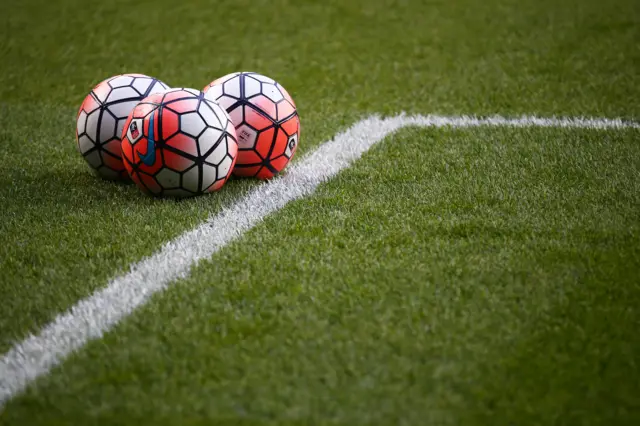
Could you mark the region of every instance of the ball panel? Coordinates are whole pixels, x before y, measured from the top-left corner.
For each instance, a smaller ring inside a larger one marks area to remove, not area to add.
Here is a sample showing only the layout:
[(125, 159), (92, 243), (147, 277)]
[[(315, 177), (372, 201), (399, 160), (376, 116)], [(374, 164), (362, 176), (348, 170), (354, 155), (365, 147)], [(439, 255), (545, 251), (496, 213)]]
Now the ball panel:
[(249, 100), (249, 102), (255, 106), (257, 110), (261, 112), (265, 115), (269, 117), (273, 120), (277, 119), (276, 107), (274, 103), (263, 95), (259, 95)]
[(277, 87), (273, 84), (269, 84), (263, 83), (262, 86), (262, 94), (268, 98), (275, 103), (276, 103), (284, 99), (283, 95), (282, 94)]
[(207, 156), (205, 161), (214, 165), (218, 165), (227, 154), (229, 151), (227, 145), (226, 138), (222, 138), (222, 139), (214, 149)]
[(251, 149), (252, 150), (239, 150), (237, 158), (238, 160), (238, 164), (243, 166), (248, 165), (252, 165), (263, 164), (264, 158), (259, 155), (256, 151)]
[(208, 192), (214, 192), (220, 190), (224, 184), (225, 184), (226, 180), (218, 180), (212, 185), (208, 188), (205, 190)]
[(196, 137), (202, 133), (206, 126), (203, 120), (197, 112), (190, 112), (180, 116), (180, 130), (185, 133), (194, 137)]
[(216, 167), (206, 164), (202, 164), (202, 188), (207, 188), (214, 183), (216, 179), (217, 171)]
[(154, 177), (149, 175), (145, 173), (139, 173), (140, 178), (143, 184), (151, 193), (155, 194), (159, 194), (162, 190), (161, 186), (158, 183)]
[(117, 157), (121, 157), (121, 142), (119, 139), (115, 139), (111, 141), (106, 143), (102, 146), (105, 150), (117, 156)]
[(205, 99), (214, 101), (218, 101), (218, 100), (223, 94), (223, 89), (221, 84), (216, 84), (218, 85), (208, 85), (204, 90), (205, 95)]
[(185, 113), (192, 112), (197, 109), (199, 100), (196, 98), (192, 98), (190, 99), (185, 99), (172, 102), (168, 103), (165, 103), (165, 108), (168, 108), (180, 114)]
[(209, 151), (212, 150), (222, 135), (222, 131), (212, 128), (207, 128), (198, 139), (198, 143), (200, 148), (200, 153), (202, 157), (208, 155)]
[(96, 169), (102, 165), (102, 161), (99, 150), (94, 150), (84, 155), (84, 157), (89, 164), (91, 166)]
[(293, 107), (287, 100), (283, 100), (283, 101), (277, 104), (277, 120), (280, 121), (292, 115), (295, 111)]
[(257, 80), (247, 75), (244, 75), (244, 97), (247, 99), (259, 94), (261, 91), (261, 83)]
[(223, 160), (217, 168), (217, 177), (218, 179), (222, 179), (226, 178), (229, 173), (230, 173), (232, 164), (233, 162), (231, 158), (227, 156)]
[(244, 107), (245, 111), (245, 122), (257, 130), (262, 130), (272, 125), (273, 121), (268, 118), (268, 117), (257, 110), (253, 107), (248, 105)]
[(240, 98), (240, 79), (238, 78), (233, 78), (223, 83), (223, 93), (229, 96), (236, 98)]
[(96, 99), (101, 103), (105, 103), (112, 89), (111, 88), (108, 84), (107, 82), (101, 82), (103, 83), (99, 83), (96, 87), (95, 86), (92, 92)]
[(167, 140), (166, 145), (170, 146), (176, 149), (191, 155), (194, 156), (198, 156), (198, 151), (197, 147), (196, 140), (185, 134), (179, 133)]
[(87, 117), (87, 113), (81, 109), (78, 115), (77, 120), (76, 135), (78, 135), (84, 133), (84, 131), (86, 124)]
[(194, 163), (193, 161), (186, 157), (177, 153), (165, 149), (163, 150), (164, 162), (166, 166), (174, 170), (182, 172), (192, 166)]
[(163, 168), (163, 169), (159, 171), (155, 177), (158, 182), (163, 189), (178, 189), (180, 186), (180, 174), (167, 168)]
[(107, 111), (103, 111), (102, 116), (100, 121), (99, 140), (102, 143), (106, 142), (112, 139), (116, 136), (116, 121), (114, 117)]
[(139, 100), (133, 100), (129, 101), (124, 101), (111, 104), (106, 108), (116, 117), (119, 118), (126, 118), (136, 106), (139, 102)]
[(239, 105), (229, 111), (228, 112), (231, 122), (237, 125), (240, 125), (244, 120), (244, 116), (243, 112), (244, 108), (242, 105)]
[(275, 159), (271, 160), (271, 163), (270, 163), (273, 168), (279, 172), (283, 170), (289, 161), (289, 159), (283, 156), (282, 156)]
[(179, 119), (178, 115), (169, 109), (163, 108), (162, 115), (162, 138), (166, 140), (170, 138), (173, 135), (178, 132), (179, 126)]
[(282, 129), (279, 129), (276, 137), (271, 157), (275, 157), (279, 156), (283, 154), (288, 144), (288, 140), (287, 136)]
[[(256, 144), (255, 149), (259, 154), (263, 158), (268, 158), (270, 151), (274, 141), (275, 128), (272, 127), (260, 133)], [(241, 160), (244, 164), (244, 158), (245, 156), (243, 152), (241, 152)]]
[(256, 175), (263, 166), (242, 166), (239, 162), (239, 158), (238, 161), (233, 169), (232, 173), (236, 176), (243, 177), (252, 177)]
[(149, 77), (138, 77), (133, 80), (132, 86), (141, 96), (145, 94), (149, 88), (153, 81), (153, 79)]
[(106, 99), (106, 103), (117, 102), (126, 99), (137, 98), (139, 100), (140, 96), (130, 85), (125, 87), (119, 87), (112, 90), (109, 94)]
[(217, 104), (209, 100), (206, 100), (199, 105), (198, 111), (205, 123), (209, 126), (218, 128), (222, 130), (222, 125), (218, 117), (214, 112), (216, 108), (220, 108)]
[(295, 116), (283, 123), (281, 123), (281, 128), (290, 136), (295, 134), (299, 134), (299, 117)]
[(91, 92), (90, 94), (86, 96), (81, 106), (80, 111), (85, 111), (87, 114), (99, 108), (100, 104), (93, 95)]
[(108, 81), (108, 84), (113, 88), (121, 87), (130, 85), (133, 81), (134, 77), (126, 75), (122, 75), (114, 78)]
[(258, 171), (259, 172), (254, 176), (260, 179), (269, 179), (273, 177), (274, 177), (275, 174), (270, 170), (266, 167), (264, 167)]
[(196, 194), (199, 190), (200, 176), (200, 172), (199, 167), (196, 165), (190, 169), (182, 175), (182, 187)]
[(257, 138), (258, 132), (257, 132), (245, 124), (241, 124), (236, 130), (236, 132), (238, 139), (238, 144), (239, 148), (244, 149), (250, 149), (254, 148)]
[(121, 159), (121, 155), (115, 156), (105, 152), (102, 153), (102, 158), (104, 165), (111, 169), (119, 172), (124, 170), (124, 165)]

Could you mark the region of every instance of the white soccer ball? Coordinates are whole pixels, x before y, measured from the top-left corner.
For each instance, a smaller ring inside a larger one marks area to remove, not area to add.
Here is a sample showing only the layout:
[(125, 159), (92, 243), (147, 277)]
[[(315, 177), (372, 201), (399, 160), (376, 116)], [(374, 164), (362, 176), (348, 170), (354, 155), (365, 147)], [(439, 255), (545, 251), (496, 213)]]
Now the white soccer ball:
[(170, 88), (166, 84), (155, 78), (140, 74), (123, 74), (106, 79), (97, 85), (85, 98), (79, 110), (77, 117), (76, 139), (78, 148), (83, 157), (91, 167), (101, 177), (112, 180), (129, 178), (124, 166), (121, 155), (121, 140), (123, 128), (128, 116), (140, 101), (151, 94), (164, 92)]

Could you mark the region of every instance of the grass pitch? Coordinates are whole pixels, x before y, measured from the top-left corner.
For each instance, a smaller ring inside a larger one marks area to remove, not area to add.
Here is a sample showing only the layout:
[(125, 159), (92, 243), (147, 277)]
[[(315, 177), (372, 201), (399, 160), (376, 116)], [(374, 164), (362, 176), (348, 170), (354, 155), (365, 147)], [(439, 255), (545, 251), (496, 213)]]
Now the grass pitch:
[[(640, 160), (637, 130), (603, 131), (540, 129), (406, 130), (388, 139), (308, 199), (293, 202), (195, 270), (192, 276), (154, 299), (102, 339), (93, 342), (8, 404), (0, 415), (2, 424), (171, 424), (194, 423), (565, 424), (634, 424), (640, 417), (637, 331), (640, 263)], [(275, 77), (294, 95), (302, 118), (301, 156), (363, 115), (404, 111), (422, 113), (639, 117), (639, 11), (635, 2), (491, 2), (219, 2), (112, 2), (92, 6), (80, 1), (26, 2), (5, 5), (0, 28), (0, 206), (0, 349), (6, 350), (171, 238), (194, 226), (258, 182), (234, 179), (219, 194), (181, 202), (151, 200), (132, 186), (104, 182), (92, 177), (73, 146), (74, 112), (91, 85), (112, 74), (143, 71), (172, 85), (200, 88), (216, 77), (235, 70), (253, 70)]]

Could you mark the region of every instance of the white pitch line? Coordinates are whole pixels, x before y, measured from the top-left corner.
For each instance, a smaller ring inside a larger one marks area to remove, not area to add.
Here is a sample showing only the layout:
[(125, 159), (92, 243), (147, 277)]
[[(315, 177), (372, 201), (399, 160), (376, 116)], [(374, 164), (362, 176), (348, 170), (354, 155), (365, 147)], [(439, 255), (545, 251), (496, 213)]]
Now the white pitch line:
[(582, 118), (540, 118), (528, 116), (512, 119), (497, 116), (488, 118), (400, 115), (388, 118), (373, 116), (360, 121), (290, 167), (288, 173), (261, 185), (196, 228), (163, 245), (156, 253), (132, 265), (129, 272), (113, 279), (105, 287), (58, 316), (36, 335), (32, 335), (14, 346), (0, 360), (0, 408), (11, 398), (20, 393), (33, 381), (64, 360), (70, 353), (81, 348), (89, 341), (100, 337), (137, 308), (147, 302), (152, 295), (164, 289), (175, 280), (188, 276), (192, 267), (200, 261), (206, 259), (256, 225), (268, 215), (280, 209), (291, 201), (312, 193), (319, 184), (328, 180), (361, 156), (373, 145), (395, 131), (406, 126), (463, 128), (484, 126), (497, 127), (544, 127), (606, 129), (640, 128), (640, 124), (616, 119)]

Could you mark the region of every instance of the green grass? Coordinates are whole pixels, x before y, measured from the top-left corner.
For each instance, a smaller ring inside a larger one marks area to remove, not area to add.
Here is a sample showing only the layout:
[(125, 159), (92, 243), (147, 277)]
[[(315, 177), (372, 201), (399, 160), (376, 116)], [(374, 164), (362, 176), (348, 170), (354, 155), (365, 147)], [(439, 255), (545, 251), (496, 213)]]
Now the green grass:
[(54, 419), (73, 424), (119, 424), (142, 419), (148, 424), (179, 423), (182, 419), (239, 420), (283, 422), (314, 418), (314, 423), (443, 424), (576, 424), (588, 419), (593, 424), (634, 424), (640, 391), (635, 354), (640, 344), (636, 331), (640, 290), (636, 277), (640, 267), (640, 226), (637, 220), (640, 182), (637, 131), (616, 133), (546, 130), (521, 131), (488, 129), (471, 131), (402, 131), (308, 199), (295, 202), (197, 269), (190, 278), (155, 299), (102, 340), (93, 344), (11, 405), (5, 414), (9, 423), (46, 424)]
[[(637, 326), (640, 203), (638, 131), (485, 130), (453, 131), (405, 131), (391, 138), (308, 199), (293, 203), (199, 268), (190, 279), (158, 297), (101, 340), (92, 343), (7, 406), (0, 423), (35, 424), (59, 419), (62, 423), (168, 423), (190, 418), (231, 422), (296, 421), (396, 424), (629, 424), (640, 413)], [(110, 2), (94, 4), (73, 0), (44, 2), (3, 2), (0, 21), (0, 335), (1, 353), (169, 239), (201, 222), (257, 183), (234, 179), (218, 194), (181, 202), (152, 200), (133, 187), (94, 179), (74, 147), (75, 111), (91, 86), (120, 72), (144, 72), (173, 85), (200, 88), (218, 76), (237, 70), (254, 70), (277, 78), (297, 100), (302, 121), (301, 155), (366, 114), (408, 112), (446, 114), (639, 117), (640, 10), (634, 1), (514, 1), (332, 1)]]

